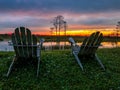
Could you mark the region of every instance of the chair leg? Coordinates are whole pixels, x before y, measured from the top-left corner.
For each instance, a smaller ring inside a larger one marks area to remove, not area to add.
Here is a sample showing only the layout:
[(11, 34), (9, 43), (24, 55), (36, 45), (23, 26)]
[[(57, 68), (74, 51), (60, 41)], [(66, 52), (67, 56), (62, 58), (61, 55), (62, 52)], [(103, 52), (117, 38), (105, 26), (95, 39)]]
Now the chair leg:
[(105, 69), (105, 68), (101, 61), (98, 57), (96, 53), (95, 55), (95, 58), (99, 63), (103, 69), (104, 71)]
[(75, 58), (77, 61), (83, 72), (83, 67), (80, 60), (76, 54), (75, 53), (74, 51), (73, 54), (75, 57)]
[(13, 60), (10, 65), (8, 71), (6, 75), (8, 77), (12, 69), (12, 67), (14, 63), (15, 60), (17, 59), (16, 56), (13, 58)]
[(38, 62), (37, 73), (37, 78), (39, 76), (39, 72), (40, 64), (40, 57), (38, 57)]
[(40, 62), (41, 52), (40, 48), (41, 50), (41, 47), (38, 47), (37, 50), (37, 57), (38, 61), (37, 74), (37, 78), (39, 75)]

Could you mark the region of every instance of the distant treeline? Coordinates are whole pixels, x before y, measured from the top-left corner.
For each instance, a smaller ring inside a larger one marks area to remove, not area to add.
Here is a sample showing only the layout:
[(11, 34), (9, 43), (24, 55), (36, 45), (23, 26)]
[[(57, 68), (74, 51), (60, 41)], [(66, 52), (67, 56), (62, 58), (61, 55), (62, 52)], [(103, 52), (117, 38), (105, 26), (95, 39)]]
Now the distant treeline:
[(0, 41), (7, 40), (9, 40), (11, 36), (10, 34), (0, 34)]
[[(68, 41), (69, 37), (75, 38), (73, 39), (77, 42), (81, 42), (87, 37), (89, 36), (59, 36), (61, 37), (55, 36), (38, 36), (40, 35), (36, 36), (40, 39), (41, 38), (45, 38), (45, 41), (55, 41), (55, 42), (60, 40), (61, 41)], [(103, 40), (104, 42), (111, 41), (113, 42), (120, 41), (120, 37), (110, 36), (104, 36)]]
[[(55, 42), (58, 41), (68, 41), (69, 37), (73, 37), (76, 42), (81, 42), (86, 38), (84, 37), (89, 37), (87, 36), (59, 36), (61, 37), (57, 36), (53, 36), (41, 35), (36, 35), (39, 41), (40, 38), (44, 38), (46, 42), (49, 41)], [(103, 42), (104, 41), (111, 41), (115, 42), (116, 41), (120, 41), (120, 37), (110, 36), (104, 36)], [(10, 40), (11, 38), (11, 34), (0, 34), (0, 41), (6, 40)]]

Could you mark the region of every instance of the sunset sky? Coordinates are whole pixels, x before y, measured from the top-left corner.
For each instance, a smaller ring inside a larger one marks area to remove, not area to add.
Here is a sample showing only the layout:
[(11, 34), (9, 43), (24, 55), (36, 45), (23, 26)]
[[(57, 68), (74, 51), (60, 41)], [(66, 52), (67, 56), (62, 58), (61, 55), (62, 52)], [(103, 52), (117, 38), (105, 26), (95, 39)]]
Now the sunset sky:
[(84, 32), (92, 32), (96, 30), (102, 31), (104, 30), (108, 32), (107, 34), (110, 34), (112, 30), (114, 30), (116, 27), (118, 21), (120, 21), (120, 0), (0, 0), (0, 34), (7, 33), (12, 33), (16, 27), (23, 26), (27, 27), (35, 34), (50, 34), (50, 27), (52, 27), (53, 26), (51, 22), (55, 16), (56, 17), (58, 15), (62, 15), (67, 23), (68, 24), (67, 33), (70, 34), (70, 33), (77, 34), (81, 34)]

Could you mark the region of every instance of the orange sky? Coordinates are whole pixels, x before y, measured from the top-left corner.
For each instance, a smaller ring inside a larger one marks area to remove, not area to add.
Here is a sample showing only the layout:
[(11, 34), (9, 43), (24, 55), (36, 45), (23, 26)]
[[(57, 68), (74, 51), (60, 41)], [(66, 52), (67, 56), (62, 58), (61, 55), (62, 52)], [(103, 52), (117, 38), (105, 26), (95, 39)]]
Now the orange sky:
[[(78, 36), (87, 36), (96, 31), (98, 31), (102, 32), (104, 36), (112, 35), (111, 34), (115, 31), (109, 30), (111, 31), (104, 30), (106, 31), (100, 30), (79, 30), (69, 31), (69, 30), (66, 32), (68, 36), (69, 35), (73, 36), (71, 35)], [(64, 32), (59, 33), (62, 35), (64, 35)]]
[[(15, 29), (16, 28), (22, 26), (29, 28), (33, 34), (46, 35), (51, 35), (50, 30), (51, 27), (54, 27), (54, 24), (52, 23), (57, 16), (61, 15), (65, 18), (62, 19), (67, 23), (67, 35), (88, 35), (96, 31), (100, 31), (105, 35), (110, 35), (116, 32), (112, 31), (117, 28), (116, 27), (116, 26), (120, 20), (120, 4), (119, 6), (120, 0), (92, 0), (77, 0), (77, 2), (76, 2), (73, 0), (0, 0), (0, 34), (11, 33), (13, 33)], [(55, 29), (52, 34), (53, 35), (55, 35)], [(61, 35), (65, 34), (63, 33), (65, 32), (61, 31)]]
[[(113, 36), (117, 35), (116, 34), (116, 30), (115, 25), (90, 25), (92, 26), (86, 25), (68, 25), (68, 27), (66, 31), (66, 35), (70, 35), (73, 36), (71, 35), (78, 36), (87, 36), (94, 32), (98, 31), (102, 32), (104, 36), (106, 36), (114, 34)], [(43, 35), (56, 35), (56, 32), (54, 31), (56, 31), (54, 28), (52, 33), (49, 31), (51, 31), (50, 28), (46, 27), (40, 28), (42, 27), (27, 27), (30, 28), (33, 32), (34, 34)], [(61, 29), (60, 35), (65, 35), (65, 34), (64, 30)], [(57, 33), (58, 36), (60, 34), (58, 33)]]
[[(77, 36), (87, 36), (96, 31), (98, 31), (102, 32), (104, 36), (106, 36), (110, 35), (115, 36), (116, 34), (116, 29), (115, 28), (107, 29), (102, 28), (101, 30), (100, 28), (96, 29), (92, 28), (94, 29), (85, 29), (87, 28), (83, 29), (85, 28), (81, 29), (77, 29), (80, 27), (76, 28), (75, 26), (75, 29), (69, 29), (69, 27), (66, 31), (66, 35), (74, 36), (72, 35)], [(42, 35), (56, 35), (56, 33), (54, 29), (52, 33), (51, 33), (49, 28), (47, 27), (42, 28), (40, 27), (41, 28), (37, 27), (28, 27), (31, 31), (33, 34)], [(14, 32), (14, 29), (16, 28), (8, 28), (4, 30), (2, 30), (1, 35), (3, 33), (4, 35), (5, 32), (9, 34)], [(61, 29), (60, 35), (64, 35), (64, 31), (62, 30)], [(113, 34), (115, 35), (112, 35)]]
[[(107, 30), (100, 30), (102, 29), (98, 30), (94, 30), (90, 29), (92, 30), (67, 30), (66, 33), (66, 35), (75, 36), (88, 36), (92, 33), (97, 31), (101, 31), (99, 32), (103, 33), (104, 36), (109, 36), (110, 35), (115, 36), (116, 35), (116, 31), (112, 29), (110, 30), (111, 29)], [(52, 32), (45, 32), (47, 33), (43, 32), (39, 32), (41, 33), (37, 32), (35, 33), (34, 31), (34, 34), (43, 35), (56, 35), (56, 32), (54, 31), (55, 32), (50, 33)], [(60, 35), (65, 35), (65, 33), (62, 31), (61, 30)], [(58, 36), (59, 34), (59, 33), (57, 34)]]

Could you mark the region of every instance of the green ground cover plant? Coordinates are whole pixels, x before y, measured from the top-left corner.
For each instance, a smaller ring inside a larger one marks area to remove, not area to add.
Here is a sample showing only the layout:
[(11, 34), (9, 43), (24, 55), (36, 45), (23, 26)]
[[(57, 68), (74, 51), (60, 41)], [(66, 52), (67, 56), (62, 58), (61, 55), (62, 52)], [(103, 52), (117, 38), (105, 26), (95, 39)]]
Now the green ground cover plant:
[(37, 65), (30, 64), (26, 65), (22, 64), (16, 64), (16, 68), (14, 68), (12, 72), (8, 78), (4, 76), (7, 72), (7, 70), (13, 58), (14, 54), (14, 52), (0, 52), (0, 90), (120, 90), (120, 48), (113, 48), (107, 49), (103, 48), (105, 49), (98, 49), (97, 52), (98, 55), (101, 60), (105, 66), (106, 70), (104, 72), (101, 68), (97, 62), (97, 61), (92, 60), (86, 61), (88, 60), (82, 61), (82, 63), (84, 67), (84, 71), (81, 71), (81, 69), (75, 60), (70, 50), (64, 50), (58, 51), (60, 50), (48, 51), (42, 51), (40, 69), (40, 74), (38, 78), (36, 76), (36, 70)]

